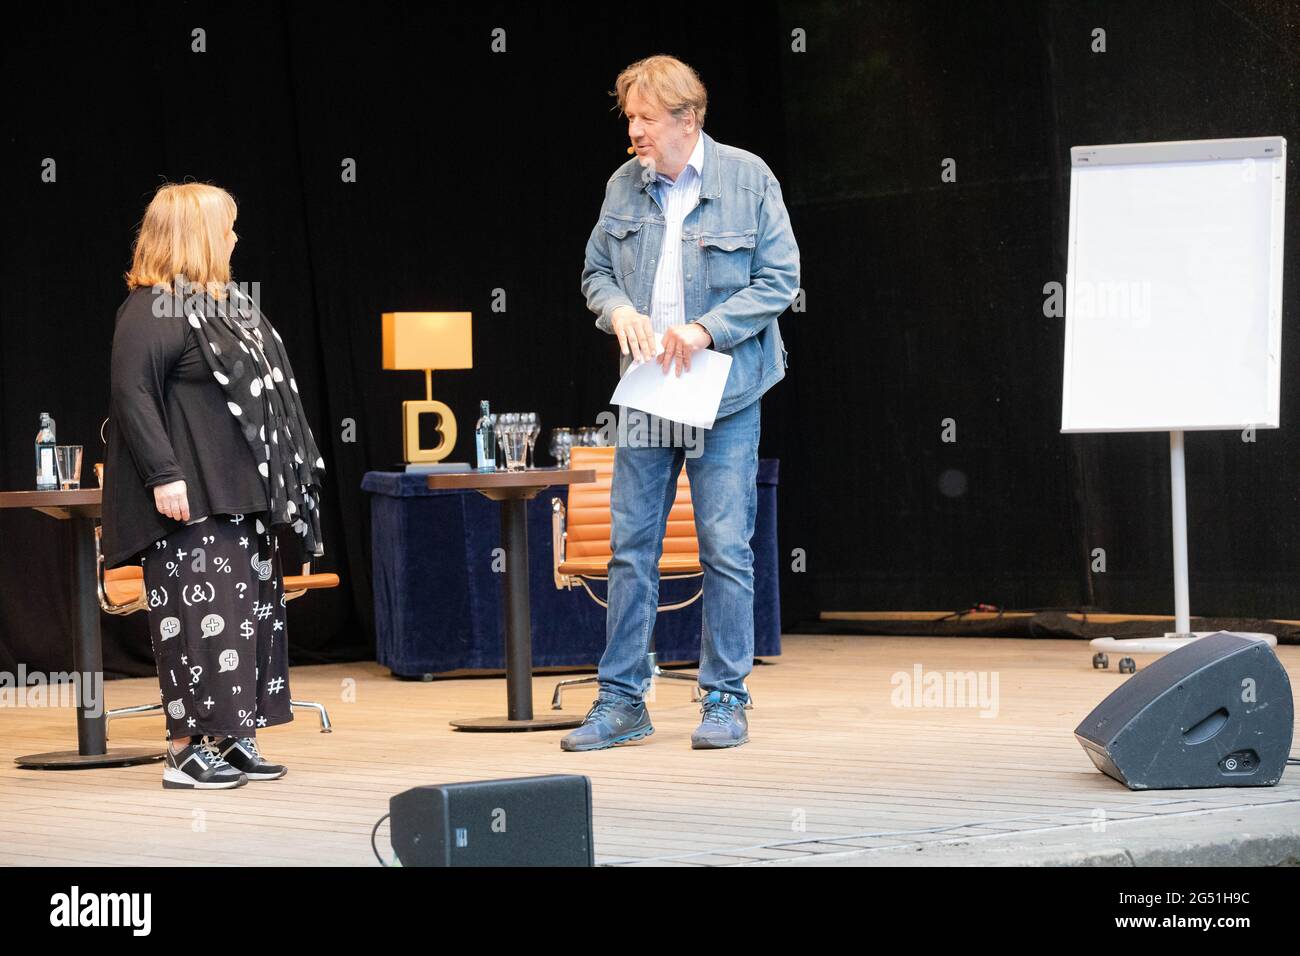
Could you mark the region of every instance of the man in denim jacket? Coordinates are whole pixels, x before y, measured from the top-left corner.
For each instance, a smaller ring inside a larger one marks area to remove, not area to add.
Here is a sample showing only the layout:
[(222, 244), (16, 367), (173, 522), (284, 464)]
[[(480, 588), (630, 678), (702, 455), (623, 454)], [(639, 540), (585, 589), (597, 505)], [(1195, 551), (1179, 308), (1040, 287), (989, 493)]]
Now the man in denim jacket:
[[(691, 353), (709, 347), (733, 358), (714, 425), (689, 446), (618, 439), (611, 492), (611, 548), (608, 585), (607, 646), (599, 666), (600, 693), (582, 725), (562, 740), (563, 750), (598, 750), (654, 733), (643, 699), (652, 677), (647, 651), (656, 616), (662, 539), (681, 467), (687, 467), (703, 571), (703, 632), (700, 677), (703, 718), (691, 741), (695, 749), (733, 747), (748, 741), (745, 679), (752, 667), (754, 635), (752, 538), (755, 516), (761, 396), (785, 375), (786, 357), (777, 320), (799, 288), (799, 255), (777, 180), (766, 164), (754, 154), (716, 142), (702, 130), (707, 95), (694, 70), (672, 57), (655, 56), (631, 65), (617, 78), (616, 91), (636, 155), (609, 177), (600, 215), (586, 246), (581, 286), (598, 328), (619, 338), (622, 375), (633, 361), (654, 358), (665, 375), (689, 372)], [(662, 335), (662, 352), (656, 352), (656, 334)]]

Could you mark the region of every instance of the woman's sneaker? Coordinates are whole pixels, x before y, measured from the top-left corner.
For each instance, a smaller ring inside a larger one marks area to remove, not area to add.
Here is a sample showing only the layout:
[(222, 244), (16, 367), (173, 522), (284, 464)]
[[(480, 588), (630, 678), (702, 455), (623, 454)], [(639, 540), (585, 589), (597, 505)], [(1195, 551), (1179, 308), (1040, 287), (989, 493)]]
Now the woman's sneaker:
[(269, 763), (259, 753), (255, 738), (249, 737), (227, 737), (214, 744), (221, 757), (237, 770), (242, 772), (250, 780), (266, 780), (277, 779), (287, 774), (287, 767)]
[(229, 789), (245, 785), (249, 781), (245, 775), (222, 758), (216, 747), (205, 738), (185, 748), (178, 753), (167, 747), (163, 777), (163, 787), (171, 789)]

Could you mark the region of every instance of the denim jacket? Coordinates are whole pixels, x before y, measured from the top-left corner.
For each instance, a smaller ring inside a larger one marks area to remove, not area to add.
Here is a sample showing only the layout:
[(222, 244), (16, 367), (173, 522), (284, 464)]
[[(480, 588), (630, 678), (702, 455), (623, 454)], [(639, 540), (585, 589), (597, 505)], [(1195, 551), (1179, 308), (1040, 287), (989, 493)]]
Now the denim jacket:
[[(777, 180), (763, 160), (745, 150), (718, 143), (702, 130), (704, 157), (698, 206), (688, 213), (682, 225), (682, 271), (686, 322), (701, 323), (713, 339), (712, 348), (734, 358), (716, 417), (723, 417), (749, 405), (784, 377), (788, 359), (776, 318), (791, 304), (800, 284), (800, 256)], [(616, 307), (629, 305), (648, 315), (657, 259), (663, 243), (664, 216), (636, 157), (630, 158), (609, 177), (599, 219), (587, 241), (581, 287), (598, 328), (612, 335), (611, 316)], [(625, 373), (633, 358), (621, 355), (620, 376)]]

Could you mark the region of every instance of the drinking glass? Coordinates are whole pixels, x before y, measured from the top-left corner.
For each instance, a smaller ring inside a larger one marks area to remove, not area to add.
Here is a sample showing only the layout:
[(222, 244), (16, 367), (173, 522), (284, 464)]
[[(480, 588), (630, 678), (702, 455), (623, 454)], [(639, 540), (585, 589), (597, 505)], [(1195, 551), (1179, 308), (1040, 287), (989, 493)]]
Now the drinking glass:
[(552, 428), (551, 436), (550, 451), (556, 464), (567, 468), (572, 437), (571, 429), (564, 427)]
[(536, 467), (534, 446), (540, 431), (539, 415), (535, 412), (526, 412), (524, 416), (524, 424), (526, 432), (527, 452), (527, 462), (529, 467)]
[(502, 430), (503, 446), (507, 471), (520, 471), (526, 469), (527, 427), (522, 420), (522, 413), (507, 413), (502, 416), (503, 421)]
[(493, 452), (494, 465), (497, 467), (502, 467), (502, 457), (504, 453), (504, 439), (503, 435), (504, 421), (504, 416), (500, 413), (492, 413), (491, 419), (495, 440)]
[(80, 473), (82, 465), (83, 445), (56, 445), (55, 454), (56, 464), (61, 490), (74, 490), (80, 488)]

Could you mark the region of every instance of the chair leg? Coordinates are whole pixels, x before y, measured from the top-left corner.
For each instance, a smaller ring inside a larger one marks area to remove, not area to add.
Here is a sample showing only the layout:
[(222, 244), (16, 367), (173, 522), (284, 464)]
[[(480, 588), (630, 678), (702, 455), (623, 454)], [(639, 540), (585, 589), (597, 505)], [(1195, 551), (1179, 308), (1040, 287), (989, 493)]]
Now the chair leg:
[(652, 641), (651, 646), (647, 653), (648, 662), (652, 675), (652, 679), (660, 679), (686, 681), (690, 682), (694, 685), (691, 691), (691, 701), (698, 702), (701, 698), (698, 686), (698, 675), (692, 672), (678, 671), (665, 671), (657, 663), (657, 655)]
[[(692, 701), (697, 702), (702, 699), (698, 685), (698, 675), (690, 672), (672, 671), (665, 671), (656, 664), (653, 668), (653, 674), (656, 679), (660, 678), (695, 682), (696, 686), (692, 690)], [(754, 709), (753, 697), (745, 682), (744, 686), (748, 698), (744, 709), (749, 710)]]
[(654, 664), (652, 671), (654, 679), (675, 680), (689, 682), (693, 684), (691, 692), (691, 700), (697, 702), (701, 699), (698, 686), (698, 675), (693, 672), (665, 670)]
[[(155, 704), (139, 705), (110, 709), (105, 712), (106, 722), (118, 718), (147, 716), (157, 712), (161, 712), (163, 708), (161, 703)], [(291, 700), (291, 708), (312, 709), (318, 712), (320, 720), (322, 733), (332, 733), (332, 725), (324, 705), (315, 702)]]
[(324, 705), (318, 702), (291, 700), (290, 703), (292, 708), (307, 709), (312, 709), (317, 711), (319, 716), (321, 727), (320, 733), (332, 733), (332, 726), (327, 711)]
[(586, 684), (595, 684), (599, 682), (598, 676), (591, 676), (589, 677), (568, 679), (558, 682), (554, 691), (551, 705), (553, 710), (562, 710), (562, 692), (565, 687)]
[[(562, 710), (562, 695), (564, 688), (572, 686), (599, 683), (598, 675), (580, 678), (566, 679), (557, 683), (552, 697), (552, 710)], [(655, 651), (647, 652), (647, 658), (654, 678), (673, 679), (697, 683), (697, 674), (665, 671), (658, 666), (655, 660)], [(696, 701), (700, 699), (697, 687), (692, 689), (692, 700)]]
[[(698, 674), (682, 671), (666, 671), (657, 664), (656, 653), (652, 648), (647, 655), (653, 679), (678, 680), (692, 683), (691, 700), (696, 703), (702, 699), (698, 685)], [(597, 675), (588, 677), (568, 679), (558, 682), (554, 691), (551, 705), (553, 710), (562, 710), (562, 692), (567, 687), (588, 684), (596, 684), (600, 681)], [(745, 683), (744, 686), (748, 699), (744, 709), (749, 710), (754, 708), (753, 697)]]
[(126, 707), (108, 709), (105, 713), (106, 720), (110, 720), (123, 717), (145, 716), (154, 712), (162, 712), (163, 706), (160, 702), (155, 704), (137, 705)]

